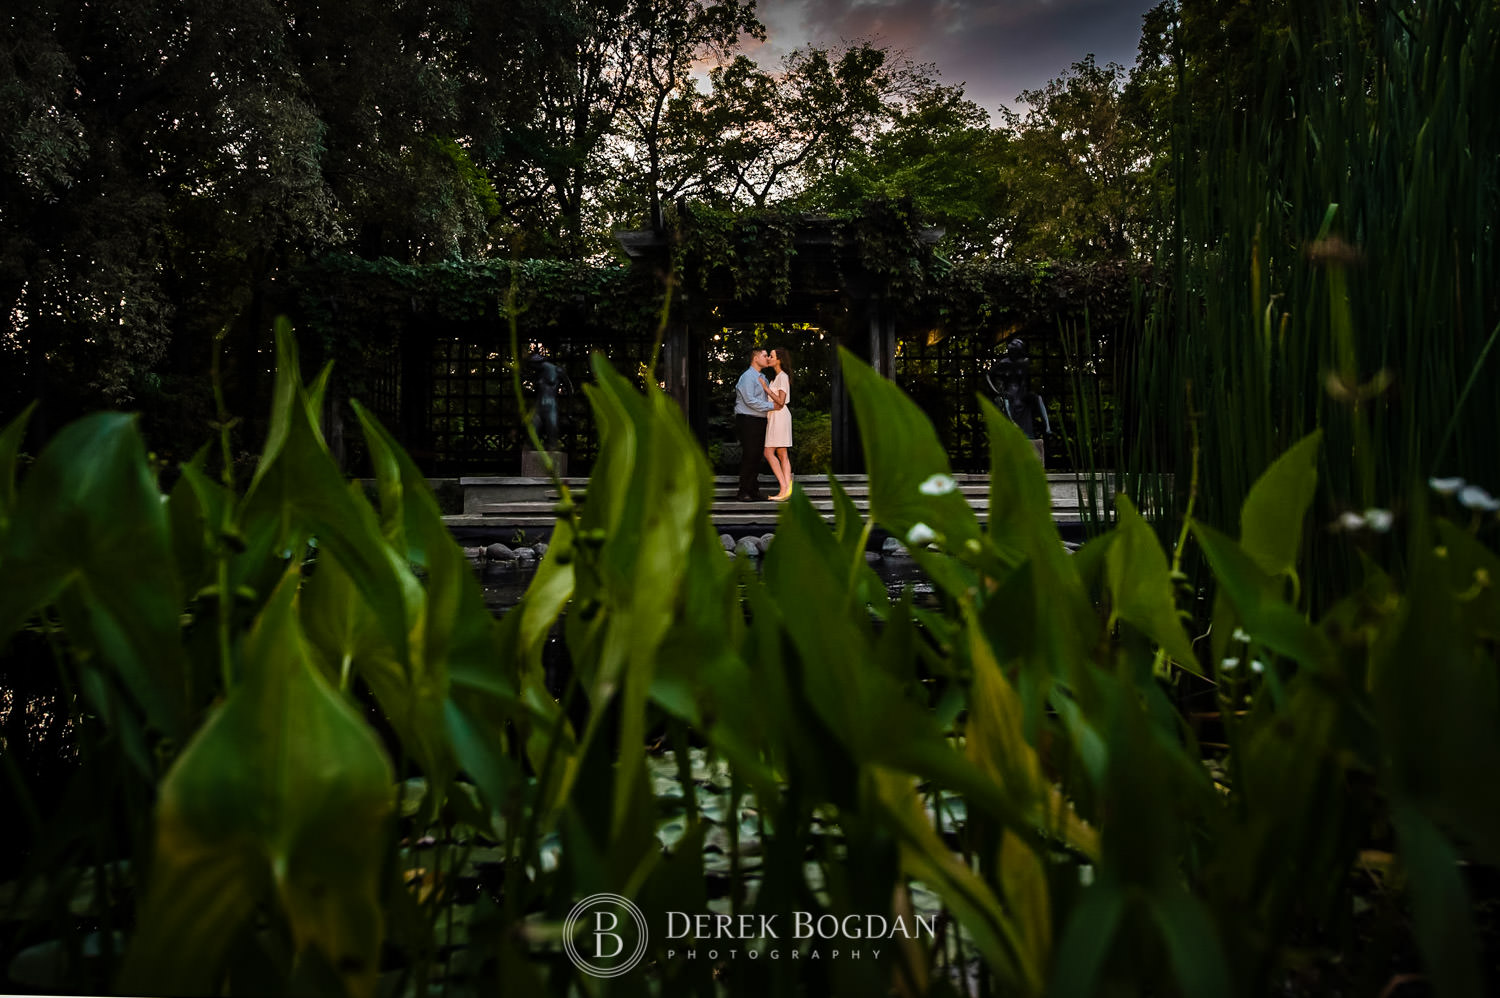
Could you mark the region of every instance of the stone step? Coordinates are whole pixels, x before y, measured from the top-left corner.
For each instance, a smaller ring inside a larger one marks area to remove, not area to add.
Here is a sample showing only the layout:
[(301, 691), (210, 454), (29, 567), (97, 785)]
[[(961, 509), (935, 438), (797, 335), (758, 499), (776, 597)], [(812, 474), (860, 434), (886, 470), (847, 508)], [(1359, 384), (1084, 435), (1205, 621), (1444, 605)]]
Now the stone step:
[[(552, 485), (553, 479), (544, 477), (499, 476), (471, 476), (458, 478), (458, 484), (462, 486), (528, 485)], [(988, 483), (988, 473), (960, 473), (952, 474), (956, 482)], [(834, 476), (843, 484), (868, 482), (868, 474), (849, 474)], [(830, 477), (824, 474), (797, 475), (798, 481), (827, 484)], [(586, 485), (589, 480), (587, 476), (565, 476), (562, 480), (571, 487)], [(1074, 476), (1072, 472), (1046, 472), (1048, 480), (1072, 481)], [(735, 485), (739, 479), (733, 475), (714, 476), (713, 481), (718, 484)], [(774, 476), (762, 470), (760, 477), (765, 480), (774, 481)]]
[[(470, 515), (464, 514), (445, 516), (443, 521), (451, 528), (479, 528), (489, 534), (518, 529), (550, 531), (556, 523), (556, 515), (549, 514), (488, 515)], [(777, 519), (776, 510), (761, 511), (725, 512), (716, 510), (711, 513), (711, 521), (716, 530), (732, 527), (762, 527), (769, 531), (774, 530)], [(1083, 521), (1077, 514), (1054, 513), (1054, 522), (1061, 524), (1075, 524)], [(976, 519), (982, 524), (987, 523), (987, 511), (976, 511)], [(833, 512), (821, 512), (822, 518), (831, 524), (836, 520)]]
[[(956, 490), (961, 494), (972, 499), (982, 499), (988, 497), (990, 487), (986, 486), (959, 486)], [(831, 500), (833, 496), (831, 488), (814, 486), (802, 488), (803, 493), (813, 500)], [(736, 488), (715, 488), (712, 498), (716, 505), (722, 502), (734, 501), (738, 493)], [(845, 493), (854, 501), (863, 502), (868, 500), (868, 488), (846, 488)], [(557, 502), (561, 497), (560, 493), (548, 490), (541, 498), (532, 501), (546, 501)], [(763, 484), (761, 490), (764, 495), (769, 496), (778, 490), (775, 482)], [(587, 494), (584, 489), (570, 490), (571, 497), (576, 501), (583, 501)]]
[[(459, 479), (464, 491), (464, 515), (444, 518), (453, 526), (499, 528), (508, 527), (549, 528), (555, 519), (559, 492), (551, 479), (508, 477)], [(768, 501), (742, 502), (735, 499), (739, 480), (731, 475), (714, 478), (711, 517), (716, 526), (774, 525), (781, 504)], [(1079, 488), (1073, 473), (1047, 473), (1053, 516), (1060, 523), (1076, 523), (1080, 518)], [(969, 503), (981, 521), (987, 520), (989, 497), (988, 475), (978, 474), (954, 474), (956, 489)], [(831, 521), (835, 515), (832, 488), (826, 475), (798, 476), (797, 485), (817, 512)], [(869, 515), (868, 476), (853, 475), (837, 477), (861, 514)], [(571, 495), (578, 503), (587, 503), (587, 478), (566, 478)], [(760, 489), (768, 497), (779, 487), (770, 475), (760, 477)]]

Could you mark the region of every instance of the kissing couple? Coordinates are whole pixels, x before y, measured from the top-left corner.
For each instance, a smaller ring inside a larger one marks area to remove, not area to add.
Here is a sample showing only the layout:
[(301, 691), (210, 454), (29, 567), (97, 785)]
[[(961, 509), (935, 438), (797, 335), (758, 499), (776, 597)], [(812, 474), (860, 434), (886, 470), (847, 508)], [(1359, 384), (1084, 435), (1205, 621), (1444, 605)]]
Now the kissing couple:
[[(762, 347), (752, 350), (749, 366), (736, 382), (735, 418), (737, 433), (742, 448), (737, 501), (757, 501), (767, 498), (781, 502), (791, 495), (793, 479), (787, 450), (792, 444), (791, 410), (788, 406), (792, 368), (790, 352), (783, 348), (768, 350)], [(758, 478), (759, 455), (763, 455), (778, 480), (780, 492), (772, 497), (764, 497), (759, 493)], [(768, 383), (763, 372), (774, 371), (773, 379)]]

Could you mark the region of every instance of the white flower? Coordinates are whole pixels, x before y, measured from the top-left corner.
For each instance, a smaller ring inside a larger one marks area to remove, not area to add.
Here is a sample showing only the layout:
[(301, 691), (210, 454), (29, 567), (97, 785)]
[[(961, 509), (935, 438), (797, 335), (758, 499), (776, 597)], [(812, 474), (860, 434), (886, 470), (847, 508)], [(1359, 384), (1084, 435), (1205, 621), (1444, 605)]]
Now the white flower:
[(1369, 529), (1377, 533), (1385, 533), (1389, 531), (1394, 521), (1394, 516), (1390, 511), (1376, 508), (1365, 510), (1364, 517)]
[(1429, 486), (1435, 491), (1443, 495), (1452, 495), (1458, 492), (1465, 484), (1465, 480), (1460, 477), (1443, 478), (1435, 477), (1429, 477)]
[(1239, 657), (1226, 657), (1221, 662), (1221, 669), (1226, 670), (1232, 670), (1238, 666), (1240, 662)]
[(1340, 515), (1336, 522), (1336, 526), (1343, 530), (1354, 531), (1362, 529), (1366, 526), (1366, 522), (1364, 518), (1358, 514), (1351, 511), (1346, 511)]
[(1466, 485), (1458, 494), (1458, 500), (1460, 504), (1472, 510), (1488, 512), (1494, 512), (1500, 509), (1500, 501), (1491, 496), (1484, 488), (1474, 485)]
[(1090, 864), (1080, 864), (1078, 868), (1078, 877), (1080, 886), (1087, 887), (1092, 885), (1094, 881), (1094, 867)]
[(1250, 667), (1253, 672), (1260, 674), (1265, 671), (1265, 665), (1260, 659), (1251, 660)]
[(953, 492), (957, 487), (956, 481), (949, 475), (945, 474), (934, 474), (921, 483), (919, 489), (922, 494), (932, 496), (944, 495)]
[(1232, 640), (1244, 643), (1250, 643), (1252, 639), (1250, 635), (1241, 627), (1237, 627), (1232, 634)]
[(909, 530), (906, 536), (906, 543), (908, 547), (914, 547), (924, 545), (936, 540), (937, 534), (927, 524), (919, 522), (913, 525)]

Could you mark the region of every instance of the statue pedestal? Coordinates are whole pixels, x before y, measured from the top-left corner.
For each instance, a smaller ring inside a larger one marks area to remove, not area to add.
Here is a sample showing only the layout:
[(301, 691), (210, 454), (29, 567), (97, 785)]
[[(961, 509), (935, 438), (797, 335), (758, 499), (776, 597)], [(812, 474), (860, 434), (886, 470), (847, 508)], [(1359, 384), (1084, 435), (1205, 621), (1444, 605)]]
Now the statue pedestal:
[[(521, 477), (545, 478), (550, 477), (543, 459), (543, 453), (528, 448), (522, 451), (521, 470)], [(568, 473), (568, 460), (567, 453), (562, 451), (551, 451), (545, 453), (549, 454), (559, 476), (566, 477)]]

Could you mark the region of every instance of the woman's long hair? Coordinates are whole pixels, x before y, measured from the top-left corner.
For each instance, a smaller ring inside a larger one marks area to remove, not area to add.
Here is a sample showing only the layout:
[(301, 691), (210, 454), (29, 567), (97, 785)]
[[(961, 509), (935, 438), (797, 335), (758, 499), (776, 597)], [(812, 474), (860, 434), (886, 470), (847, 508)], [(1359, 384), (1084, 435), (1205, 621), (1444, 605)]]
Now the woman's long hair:
[(781, 372), (787, 375), (789, 383), (793, 378), (794, 370), (792, 357), (790, 351), (783, 347), (777, 346), (773, 351), (780, 365)]

